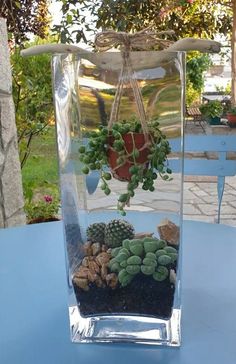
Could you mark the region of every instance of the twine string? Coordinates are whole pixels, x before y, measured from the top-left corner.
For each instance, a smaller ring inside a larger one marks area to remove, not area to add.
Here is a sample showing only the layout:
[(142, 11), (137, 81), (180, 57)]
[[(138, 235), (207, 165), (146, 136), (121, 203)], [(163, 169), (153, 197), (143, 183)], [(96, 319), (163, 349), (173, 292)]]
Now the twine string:
[(157, 33), (152, 31), (149, 31), (150, 27), (133, 34), (129, 34), (124, 32), (116, 32), (112, 30), (98, 33), (95, 39), (95, 46), (100, 51), (106, 51), (114, 47), (119, 46), (121, 47), (121, 53), (123, 61), (115, 96), (112, 106), (110, 117), (108, 124), (108, 129), (111, 129), (113, 124), (118, 121), (118, 116), (120, 104), (124, 86), (129, 83), (132, 88), (135, 100), (135, 103), (142, 128), (146, 143), (148, 140), (148, 131), (147, 118), (143, 102), (141, 91), (133, 69), (130, 55), (130, 51), (135, 48), (146, 50), (158, 44), (161, 49), (167, 48), (174, 42), (172, 41), (159, 38), (160, 35), (173, 35), (174, 31), (165, 31)]

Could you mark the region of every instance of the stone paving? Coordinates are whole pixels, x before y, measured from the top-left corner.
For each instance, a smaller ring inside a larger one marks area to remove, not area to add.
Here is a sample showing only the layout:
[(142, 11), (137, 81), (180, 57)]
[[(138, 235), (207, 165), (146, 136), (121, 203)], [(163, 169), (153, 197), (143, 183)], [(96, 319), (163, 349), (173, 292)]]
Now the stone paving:
[[(217, 188), (217, 177), (186, 176), (184, 182), (184, 219), (195, 220), (213, 223), (217, 222), (218, 205)], [(156, 185), (157, 193), (147, 193), (141, 189), (137, 190), (135, 197), (132, 201), (132, 205), (127, 209), (139, 211), (163, 211), (163, 209), (168, 213), (174, 213), (179, 210), (179, 198), (180, 194), (179, 187), (180, 183), (176, 183), (176, 178), (171, 182), (158, 181)], [(226, 177), (224, 193), (221, 206), (221, 216), (220, 223), (236, 226), (236, 176), (234, 177)], [(116, 209), (117, 199), (119, 194), (124, 191), (124, 184), (112, 179), (111, 184), (112, 193), (108, 197), (104, 195), (99, 187), (94, 195), (89, 196), (88, 205), (88, 209), (102, 209), (100, 208)], [(186, 128), (186, 132), (192, 134), (202, 134), (204, 130), (198, 125), (193, 125), (189, 124)], [(202, 154), (201, 158), (206, 157)]]
[[(192, 182), (186, 181), (184, 183), (184, 219), (196, 220), (214, 223), (217, 222), (218, 203), (217, 194), (217, 182), (213, 180), (213, 178), (207, 180), (202, 177), (202, 181), (200, 178), (197, 182), (193, 178)], [(229, 225), (236, 226), (236, 177), (226, 177), (225, 188), (221, 206), (221, 216), (220, 223)]]
[[(184, 218), (187, 219), (209, 222), (213, 223), (217, 221), (218, 202), (217, 193), (217, 177), (186, 177), (184, 184)], [(220, 223), (236, 226), (236, 176), (232, 177), (226, 177), (224, 193), (221, 206), (221, 216)], [(204, 124), (205, 134), (236, 134), (236, 129), (232, 129), (226, 126), (211, 126)], [(202, 128), (197, 124), (187, 122), (185, 133), (190, 134), (204, 134)]]

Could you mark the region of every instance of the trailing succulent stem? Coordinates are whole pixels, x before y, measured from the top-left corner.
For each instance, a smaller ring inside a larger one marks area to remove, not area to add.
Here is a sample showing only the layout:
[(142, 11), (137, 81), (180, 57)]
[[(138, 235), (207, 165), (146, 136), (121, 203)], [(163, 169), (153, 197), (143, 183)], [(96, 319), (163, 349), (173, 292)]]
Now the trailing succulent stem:
[[(124, 209), (129, 203), (131, 198), (135, 196), (135, 190), (141, 186), (143, 190), (153, 192), (155, 189), (154, 184), (158, 176), (167, 181), (173, 179), (169, 176), (172, 172), (167, 165), (167, 157), (171, 150), (168, 142), (163, 134), (158, 127), (159, 123), (156, 121), (149, 122), (145, 145), (139, 149), (135, 143), (135, 135), (143, 133), (141, 125), (139, 121), (127, 122), (127, 121), (114, 123), (110, 131), (107, 126), (101, 126), (98, 131), (92, 131), (89, 136), (89, 141), (87, 146), (82, 145), (79, 149), (80, 159), (83, 164), (82, 172), (87, 175), (90, 171), (97, 170), (101, 172), (101, 188), (107, 196), (112, 192), (109, 186), (109, 181), (116, 175), (114, 170), (112, 174), (107, 170), (111, 170), (108, 158), (109, 148), (115, 151), (117, 155), (115, 170), (128, 164), (130, 177), (127, 183), (127, 190), (118, 197), (117, 209), (123, 217), (127, 214)], [(125, 143), (124, 136), (130, 134), (133, 141), (131, 151), (128, 151)], [(145, 162), (138, 161), (144, 149), (148, 150), (147, 159)], [(112, 148), (110, 141), (112, 138)]]
[(118, 274), (118, 280), (123, 287), (128, 285), (132, 280), (136, 274), (141, 273), (148, 276), (152, 276), (154, 280), (161, 282), (162, 281), (169, 277), (170, 270), (172, 265), (175, 265), (178, 257), (178, 252), (175, 248), (168, 246), (164, 240), (150, 237), (146, 237), (142, 239), (127, 239), (123, 240), (122, 245), (111, 250), (111, 254), (112, 258), (109, 263), (110, 271)]

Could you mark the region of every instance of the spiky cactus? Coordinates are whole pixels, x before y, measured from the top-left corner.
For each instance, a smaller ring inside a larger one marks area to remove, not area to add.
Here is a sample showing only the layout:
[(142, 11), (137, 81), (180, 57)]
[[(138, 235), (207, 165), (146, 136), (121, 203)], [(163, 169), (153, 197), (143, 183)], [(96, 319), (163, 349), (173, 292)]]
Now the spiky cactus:
[(134, 236), (134, 228), (128, 221), (119, 219), (114, 219), (109, 222), (106, 226), (105, 231), (105, 244), (112, 248), (119, 247), (125, 239), (132, 239)]
[(104, 223), (94, 223), (88, 226), (86, 233), (87, 233), (87, 239), (93, 243), (98, 243), (103, 244), (104, 242), (104, 236), (106, 224)]

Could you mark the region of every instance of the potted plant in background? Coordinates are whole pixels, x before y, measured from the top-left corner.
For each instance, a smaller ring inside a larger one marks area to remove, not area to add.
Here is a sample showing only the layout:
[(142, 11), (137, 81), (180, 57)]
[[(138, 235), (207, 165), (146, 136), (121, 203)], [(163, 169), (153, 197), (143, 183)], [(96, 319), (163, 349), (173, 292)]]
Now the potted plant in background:
[(44, 195), (41, 199), (36, 201), (28, 200), (26, 201), (25, 206), (25, 211), (27, 216), (28, 224), (31, 224), (44, 222), (57, 221), (59, 220), (58, 215), (59, 208), (60, 206), (59, 199), (50, 195)]
[(207, 103), (200, 106), (199, 108), (201, 112), (206, 118), (209, 124), (212, 125), (221, 125), (221, 118), (223, 111), (223, 107), (220, 101), (216, 100), (212, 101), (210, 101)]
[(230, 127), (236, 127), (236, 106), (232, 106), (227, 112), (227, 116), (228, 124)]

